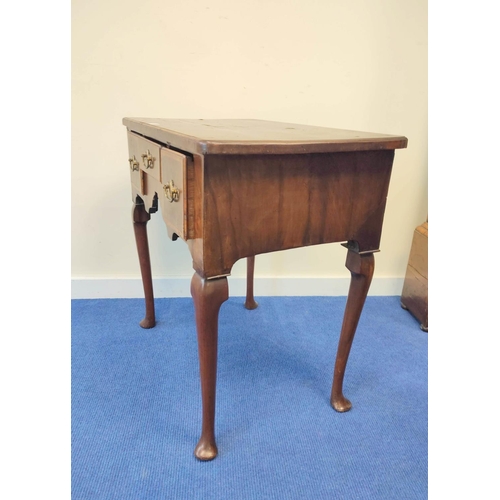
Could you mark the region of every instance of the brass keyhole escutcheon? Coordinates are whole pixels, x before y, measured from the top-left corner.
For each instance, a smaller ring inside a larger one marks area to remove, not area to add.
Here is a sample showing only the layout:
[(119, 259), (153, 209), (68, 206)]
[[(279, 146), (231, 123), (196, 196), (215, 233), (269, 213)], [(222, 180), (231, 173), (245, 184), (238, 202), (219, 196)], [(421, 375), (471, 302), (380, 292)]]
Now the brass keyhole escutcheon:
[(163, 186), (165, 196), (171, 203), (175, 201), (175, 202), (179, 202), (180, 190), (176, 187), (174, 186), (174, 182), (172, 179), (169, 183)]
[(147, 168), (154, 168), (154, 163), (155, 159), (151, 154), (149, 150), (146, 151), (148, 152), (141, 155), (143, 162), (144, 167)]
[(129, 158), (129, 162), (131, 171), (139, 171), (139, 163), (136, 159), (134, 154), (133, 158)]

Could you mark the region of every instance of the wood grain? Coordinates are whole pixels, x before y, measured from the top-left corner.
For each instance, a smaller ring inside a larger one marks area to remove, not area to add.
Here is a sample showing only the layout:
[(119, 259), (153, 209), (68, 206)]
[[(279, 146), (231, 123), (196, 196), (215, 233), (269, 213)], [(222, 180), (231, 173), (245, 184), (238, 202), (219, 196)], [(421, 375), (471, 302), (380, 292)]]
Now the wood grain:
[(244, 305), (246, 309), (250, 310), (257, 309), (258, 305), (254, 298), (254, 274), (255, 260), (255, 256), (247, 257), (247, 276), (246, 299)]
[[(161, 201), (162, 214), (165, 222), (176, 235), (183, 239), (187, 239), (188, 231), (187, 227), (189, 210), (188, 207), (188, 185), (187, 164), (193, 161), (186, 156), (162, 147), (160, 152), (161, 162), (161, 186), (155, 186), (155, 191)], [(171, 181), (179, 191), (179, 197), (178, 201), (170, 201), (166, 197), (164, 187)], [(188, 170), (192, 171), (192, 164)]]
[(241, 258), (268, 252), (331, 242), (356, 241), (360, 252), (373, 252), (379, 249), (381, 231), (394, 153), (393, 151), (299, 155), (259, 155), (247, 156), (225, 155), (204, 157), (203, 256), (195, 260), (201, 268), (195, 268), (203, 277), (214, 277), (229, 274), (234, 263)]
[[(351, 409), (351, 403), (342, 393), (343, 380), (352, 343), (374, 269), (373, 252), (378, 251), (395, 149), (406, 147), (408, 140), (404, 137), (255, 120), (204, 120), (136, 119), (125, 118), (123, 122), (129, 130), (129, 149), (139, 159), (144, 141), (156, 142), (155, 148), (161, 148), (160, 159), (167, 164), (166, 157), (180, 158), (182, 168), (162, 170), (159, 178), (141, 167), (140, 174), (131, 177), (134, 212), (134, 224), (146, 298), (146, 321), (142, 326), (154, 326), (154, 307), (146, 229), (149, 214), (161, 209), (170, 238), (177, 234), (187, 241), (196, 272), (190, 285), (195, 308), (199, 353), (203, 412), (201, 436), (194, 455), (201, 460), (212, 460), (217, 454), (214, 426), (217, 361), (218, 317), (220, 306), (228, 297), (227, 276), (236, 260), (247, 257), (247, 308), (256, 307), (253, 294), (254, 256), (263, 253), (326, 243), (347, 242), (348, 250), (346, 265), (352, 276), (335, 365), (331, 396), (332, 407), (341, 412)], [(183, 202), (167, 208), (162, 186), (172, 178), (183, 191)], [(418, 268), (422, 263), (417, 256), (409, 261)]]
[[(128, 132), (129, 156), (135, 156), (139, 164), (140, 169), (160, 182), (161, 177), (160, 168), (161, 163), (160, 154), (160, 145), (152, 141), (138, 135), (132, 132)], [(149, 154), (152, 160), (151, 164), (151, 168), (148, 169), (146, 159), (142, 156)]]
[(199, 120), (191, 119), (124, 118), (123, 123), (129, 129), (165, 144), (170, 145), (190, 153), (207, 154), (298, 154), (373, 150), (405, 148), (407, 144), (407, 137), (400, 136), (313, 126), (260, 120), (240, 119)]
[(346, 263), (346, 267), (351, 271), (351, 280), (342, 326), (337, 353), (334, 371), (334, 376), (331, 394), (331, 404), (334, 409), (339, 412), (345, 412), (350, 410), (352, 406), (351, 402), (343, 395), (343, 382), (347, 363), (356, 330), (371, 282), (374, 270), (374, 254), (360, 255), (348, 249)]
[(413, 239), (404, 282), (401, 298), (401, 303), (404, 308), (409, 310), (412, 314), (420, 323), (423, 330), (427, 331), (428, 327), (428, 223), (426, 222), (416, 228), (413, 234)]
[(134, 203), (132, 211), (132, 215), (134, 231), (136, 242), (143, 285), (145, 297), (145, 307), (146, 311), (144, 319), (140, 323), (140, 327), (148, 329), (155, 326), (155, 313), (154, 302), (151, 267), (147, 234), (147, 223), (150, 219), (150, 215), (145, 209), (143, 203)]
[(217, 360), (218, 330), (218, 322), (219, 310), (223, 302), (228, 299), (228, 288), (227, 277), (213, 280), (204, 280), (195, 272), (191, 282), (191, 292), (195, 308), (199, 356), (202, 400), (202, 431), (200, 439), (195, 449), (195, 456), (200, 460), (206, 461), (215, 458), (218, 452), (216, 444), (214, 427), (215, 415)]

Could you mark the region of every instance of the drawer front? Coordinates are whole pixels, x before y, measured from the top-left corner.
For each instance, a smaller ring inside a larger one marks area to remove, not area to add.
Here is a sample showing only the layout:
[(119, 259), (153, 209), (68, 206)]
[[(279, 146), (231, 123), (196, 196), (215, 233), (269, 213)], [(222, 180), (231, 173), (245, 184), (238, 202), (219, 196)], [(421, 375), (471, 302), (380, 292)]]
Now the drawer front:
[(139, 165), (140, 169), (160, 182), (161, 182), (161, 169), (160, 146), (157, 144), (131, 132), (128, 132), (129, 142), (129, 152), (131, 159), (134, 155)]
[(187, 186), (186, 173), (187, 157), (181, 154), (166, 148), (161, 148), (161, 175), (163, 192), (157, 194), (163, 198), (161, 205), (164, 219), (167, 225), (169, 225), (178, 236), (185, 240), (187, 236)]
[(128, 163), (129, 161), (130, 176), (131, 182), (141, 195), (145, 195), (144, 184), (144, 179), (143, 172), (140, 168), (140, 164), (141, 160), (139, 153), (140, 150), (137, 139), (137, 136), (128, 132), (127, 134), (129, 154)]

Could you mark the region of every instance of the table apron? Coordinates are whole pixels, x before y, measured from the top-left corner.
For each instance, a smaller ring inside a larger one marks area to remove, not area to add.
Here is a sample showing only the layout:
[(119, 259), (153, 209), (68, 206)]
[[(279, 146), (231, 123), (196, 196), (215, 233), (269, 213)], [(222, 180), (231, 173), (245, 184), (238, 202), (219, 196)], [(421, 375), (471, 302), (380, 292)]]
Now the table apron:
[(205, 157), (203, 173), (203, 215), (202, 240), (197, 246), (202, 255), (193, 255), (197, 271), (207, 278), (229, 274), (234, 263), (243, 257), (281, 250), (325, 243), (351, 241), (351, 247), (362, 254), (379, 250), (381, 231), (394, 155), (394, 151), (377, 151), (296, 155), (225, 155)]

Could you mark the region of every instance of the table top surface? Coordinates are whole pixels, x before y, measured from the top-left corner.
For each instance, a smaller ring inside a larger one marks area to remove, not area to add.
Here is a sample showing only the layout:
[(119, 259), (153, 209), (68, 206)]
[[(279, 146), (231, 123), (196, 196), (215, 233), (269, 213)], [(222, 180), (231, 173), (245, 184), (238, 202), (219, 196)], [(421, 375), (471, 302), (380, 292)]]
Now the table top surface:
[(124, 118), (123, 123), (129, 129), (145, 136), (189, 152), (201, 154), (265, 154), (318, 153), (350, 151), (361, 151), (406, 148), (408, 138), (400, 136), (288, 123), (249, 119), (172, 119), (150, 118)]

